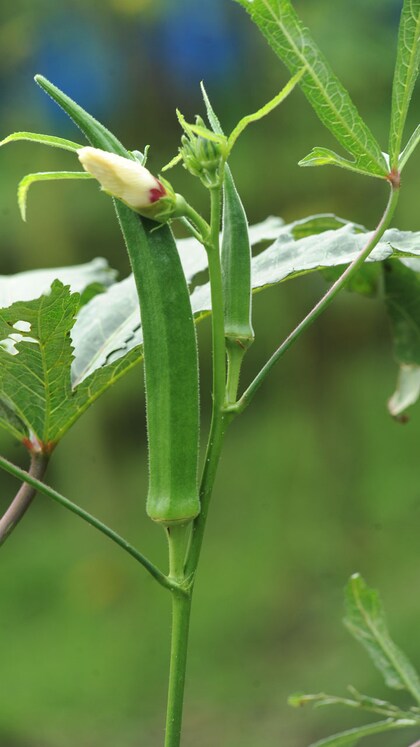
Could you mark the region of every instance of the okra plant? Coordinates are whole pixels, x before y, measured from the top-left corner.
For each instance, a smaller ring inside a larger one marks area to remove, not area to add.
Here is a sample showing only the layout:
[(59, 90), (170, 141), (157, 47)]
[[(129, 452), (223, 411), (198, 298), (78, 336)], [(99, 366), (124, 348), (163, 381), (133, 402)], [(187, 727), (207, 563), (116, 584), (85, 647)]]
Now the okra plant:
[[(71, 151), (83, 170), (34, 173), (23, 177), (18, 189), (18, 203), (25, 220), (28, 188), (37, 181), (69, 179), (95, 180), (113, 204), (131, 264), (133, 275), (119, 282), (104, 260), (93, 260), (83, 266), (27, 273), (2, 279), (0, 406), (0, 425), (26, 448), (31, 462), (28, 473), (0, 457), (0, 466), (22, 483), (0, 523), (0, 539), (3, 543), (15, 529), (38, 491), (90, 523), (128, 553), (172, 596), (172, 632), (165, 747), (180, 746), (191, 602), (214, 482), (227, 427), (247, 408), (273, 367), (345, 286), (384, 296), (401, 374), (388, 408), (395, 418), (403, 418), (405, 409), (417, 400), (420, 390), (420, 314), (418, 296), (420, 265), (420, 234), (390, 228), (401, 191), (401, 174), (420, 139), (420, 126), (405, 140), (405, 123), (418, 72), (420, 49), (420, 0), (403, 0), (393, 87), (388, 154), (379, 144), (294, 9), (291, 0), (236, 0), (249, 14), (292, 76), (285, 88), (257, 112), (244, 117), (227, 136), (202, 85), (204, 112), (192, 123), (177, 111), (182, 136), (178, 153), (157, 177), (147, 169), (147, 150), (129, 150), (113, 134), (52, 83), (39, 75), (34, 80), (68, 115), (88, 142), (73, 142), (56, 136), (20, 131), (6, 137), (0, 145), (25, 140)], [(168, 543), (168, 571), (162, 570), (112, 529), (42, 481), (49, 461), (67, 430), (101, 394), (144, 359), (149, 461), (149, 489), (146, 504), (147, 515), (161, 526)], [(327, 213), (285, 224), (277, 217), (250, 227), (227, 160), (243, 130), (284, 101), (299, 86), (324, 125), (329, 129), (347, 156), (317, 146), (299, 162), (301, 166), (333, 165), (384, 182), (384, 209), (373, 231)], [(365, 646), (390, 687), (407, 690), (415, 704), (402, 707), (352, 691), (351, 699), (318, 694), (292, 696), (292, 705), (312, 701), (319, 705), (338, 703), (386, 717), (381, 720), (317, 742), (318, 747), (354, 745), (364, 736), (410, 727), (420, 733), (420, 678), (389, 636), (378, 596), (355, 574), (347, 589), (347, 626)], [(327, 270), (336, 276), (326, 293), (279, 346), (248, 386), (241, 389), (241, 373), (247, 351), (253, 342), (252, 292), (307, 273)], [(205, 455), (201, 461), (199, 378), (195, 322), (212, 313), (212, 416)], [(209, 193), (209, 215), (200, 215), (186, 197), (176, 192), (166, 173), (180, 163)], [(190, 238), (176, 241), (171, 227), (181, 221)], [(366, 274), (366, 261), (375, 270)]]

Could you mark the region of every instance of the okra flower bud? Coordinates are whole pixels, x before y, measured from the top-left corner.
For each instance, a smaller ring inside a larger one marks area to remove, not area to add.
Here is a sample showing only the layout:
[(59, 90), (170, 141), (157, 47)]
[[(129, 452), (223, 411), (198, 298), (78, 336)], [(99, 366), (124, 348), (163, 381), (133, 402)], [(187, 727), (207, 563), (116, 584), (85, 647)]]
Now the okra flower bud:
[(98, 180), (103, 191), (110, 195), (119, 199), (136, 212), (152, 219), (166, 221), (175, 209), (176, 197), (168, 182), (163, 183), (146, 168), (137, 161), (126, 158), (113, 153), (89, 146), (77, 151), (79, 159), (84, 169)]

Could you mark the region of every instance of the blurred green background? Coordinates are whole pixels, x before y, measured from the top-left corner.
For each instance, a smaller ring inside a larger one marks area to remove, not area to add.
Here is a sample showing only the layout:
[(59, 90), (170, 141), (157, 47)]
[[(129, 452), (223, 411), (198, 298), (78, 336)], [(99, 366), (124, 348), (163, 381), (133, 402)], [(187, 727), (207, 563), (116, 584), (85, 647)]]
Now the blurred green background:
[[(286, 705), (287, 694), (299, 690), (344, 693), (348, 683), (377, 696), (387, 695), (378, 673), (341, 626), (343, 585), (356, 570), (382, 592), (393, 634), (418, 665), (419, 573), (418, 568), (420, 411), (414, 408), (411, 422), (403, 427), (390, 420), (385, 405), (397, 377), (382, 304), (344, 294), (292, 351), (265, 384), (252, 408), (231, 426), (221, 464), (195, 598), (186, 700), (184, 747), (307, 747), (309, 742), (362, 720), (342, 711), (294, 711)], [(25, 519), (0, 552), (0, 747), (112, 747), (162, 746), (169, 636), (169, 599), (131, 560), (75, 518), (40, 496)], [(198, 83), (203, 79), (226, 130), (274, 95), (287, 80), (286, 72), (240, 7), (229, 0), (16, 0), (2, 5), (0, 19), (0, 138), (15, 130), (45, 131), (77, 140), (77, 132), (31, 81), (36, 71), (46, 75), (110, 127), (130, 149), (151, 143), (150, 168), (157, 171), (175, 154), (180, 138), (175, 106), (189, 118), (203, 112)], [(164, 566), (166, 550), (163, 533), (146, 520), (147, 463), (141, 368), (134, 370), (75, 425), (53, 457), (48, 482), (117, 529)], [(387, 191), (382, 183), (332, 169), (300, 170), (296, 164), (314, 145), (334, 145), (299, 91), (268, 118), (248, 129), (230, 160), (251, 223), (273, 213), (291, 221), (315, 212), (332, 212), (372, 227), (383, 209)], [(91, 184), (40, 185), (30, 194), (27, 225), (20, 222), (15, 197), (17, 181), (27, 172), (75, 167), (74, 156), (18, 143), (1, 151), (1, 273), (86, 261), (101, 254), (125, 276), (129, 269), (109, 201)], [(382, 144), (386, 145), (395, 40), (401, 0), (296, 0), (296, 5)], [(249, 355), (245, 382), (325, 289), (322, 278), (309, 277), (260, 294), (255, 299), (256, 342)], [(416, 154), (404, 173), (404, 193), (394, 222), (402, 229), (419, 230)], [(199, 327), (205, 433), (209, 407), (209, 320)], [(200, 209), (207, 210), (207, 196), (180, 167), (171, 173), (172, 184)], [(420, 735), (403, 733), (370, 741), (380, 747), (405, 747)], [(26, 466), (24, 450), (1, 433), (1, 453)], [(1, 508), (5, 508), (17, 485), (2, 474)], [(418, 123), (418, 97), (412, 108), (410, 127)]]

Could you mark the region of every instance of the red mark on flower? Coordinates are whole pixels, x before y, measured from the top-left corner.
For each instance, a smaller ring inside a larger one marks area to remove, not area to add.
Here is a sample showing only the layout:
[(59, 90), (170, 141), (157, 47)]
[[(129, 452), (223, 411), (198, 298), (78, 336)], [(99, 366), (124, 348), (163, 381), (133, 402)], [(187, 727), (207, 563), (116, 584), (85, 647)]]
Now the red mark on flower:
[(157, 186), (149, 191), (150, 202), (153, 203), (159, 200), (166, 194), (166, 190), (162, 183), (160, 181), (156, 180), (156, 182)]

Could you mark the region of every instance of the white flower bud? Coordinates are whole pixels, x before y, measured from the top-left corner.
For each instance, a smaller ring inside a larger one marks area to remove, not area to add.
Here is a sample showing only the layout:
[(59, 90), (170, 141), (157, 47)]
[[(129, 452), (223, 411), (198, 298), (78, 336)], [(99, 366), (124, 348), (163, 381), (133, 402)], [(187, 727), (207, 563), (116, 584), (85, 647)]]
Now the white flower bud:
[(103, 190), (124, 202), (134, 210), (140, 211), (151, 206), (167, 194), (164, 185), (143, 166), (136, 161), (92, 147), (85, 147), (77, 151), (79, 159), (84, 169), (98, 180)]

